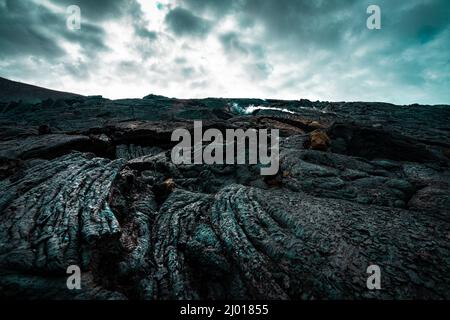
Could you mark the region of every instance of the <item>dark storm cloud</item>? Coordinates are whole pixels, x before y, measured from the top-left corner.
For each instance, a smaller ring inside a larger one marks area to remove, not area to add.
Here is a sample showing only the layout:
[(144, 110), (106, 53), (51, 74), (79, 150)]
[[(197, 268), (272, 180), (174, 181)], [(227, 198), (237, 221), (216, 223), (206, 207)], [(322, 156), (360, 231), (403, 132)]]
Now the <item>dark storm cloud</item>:
[(357, 4), (362, 4), (358, 7), (364, 15), (366, 6), (357, 0), (330, 0), (326, 1), (286, 0), (241, 0), (219, 1), (211, 0), (204, 2), (200, 0), (189, 0), (180, 2), (181, 6), (194, 12), (213, 12), (220, 13), (219, 19), (231, 13), (237, 18), (242, 28), (249, 28), (258, 23), (264, 25), (264, 35), (268, 41), (282, 41), (302, 45), (314, 43), (324, 46), (335, 46), (345, 34), (345, 31), (352, 27), (352, 15)]
[[(391, 82), (393, 87), (399, 87), (403, 85), (415, 87), (417, 92), (422, 92), (427, 95), (424, 88), (433, 87), (439, 88), (450, 85), (450, 80), (449, 76), (434, 77), (433, 74), (450, 72), (449, 58), (450, 52), (450, 2), (442, 0), (410, 1), (399, 6), (396, 2), (383, 0), (379, 2), (382, 9), (383, 25), (381, 32), (375, 33), (365, 29), (361, 32), (359, 45), (371, 49), (369, 54), (365, 55), (365, 61), (373, 64), (373, 75), (379, 79), (385, 79)], [(450, 92), (445, 98), (450, 101)]]
[(156, 40), (158, 35), (157, 32), (151, 31), (145, 28), (140, 27), (136, 27), (135, 30), (136, 35), (140, 37), (141, 38), (145, 38), (149, 40)]
[(231, 62), (238, 61), (242, 59), (248, 60), (243, 62), (243, 67), (247, 74), (254, 80), (267, 78), (270, 74), (272, 70), (272, 66), (267, 62), (266, 53), (262, 45), (249, 43), (240, 39), (239, 34), (235, 32), (229, 32), (220, 35), (219, 39), (224, 49), (225, 54), (229, 57)]
[[(238, 29), (218, 36), (226, 55), (253, 56), (256, 61), (250, 69), (248, 62), (242, 62), (242, 68), (252, 70), (257, 74), (260, 69), (263, 75), (270, 74), (273, 56), (283, 55), (282, 64), (308, 59), (308, 63), (301, 69), (293, 69), (280, 84), (273, 83), (273, 87), (292, 90), (302, 82), (306, 82), (312, 78), (323, 79), (323, 82), (333, 79), (333, 86), (354, 87), (353, 92), (359, 92), (362, 97), (367, 90), (377, 90), (373, 83), (380, 83), (391, 88), (398, 88), (398, 92), (409, 90), (421, 96), (429, 96), (436, 101), (432, 91), (424, 91), (432, 88), (440, 94), (441, 99), (450, 100), (450, 93), (442, 94), (446, 86), (450, 87), (450, 66), (449, 62), (450, 48), (450, 2), (445, 0), (413, 0), (405, 2), (382, 0), (375, 1), (367, 0), (330, 0), (326, 1), (296, 0), (253, 0), (207, 1), (202, 7), (199, 0), (179, 1), (179, 6), (192, 12), (206, 15), (216, 13), (217, 22), (231, 14), (239, 25)], [(367, 7), (372, 4), (380, 6), (382, 13), (382, 29), (375, 31), (366, 28)], [(244, 42), (242, 35), (248, 32), (252, 32), (252, 39), (247, 38)], [(262, 58), (258, 58), (253, 48), (262, 52)]]
[(395, 10), (392, 3), (386, 2), (387, 14), (386, 27), (390, 28), (393, 38), (397, 39), (401, 44), (408, 45), (406, 44), (416, 45), (423, 44), (433, 40), (448, 28), (450, 24), (450, 2), (443, 2), (443, 0), (431, 0), (423, 2), (417, 1), (415, 5), (411, 5), (402, 11)]
[(22, 0), (1, 0), (0, 11), (1, 20), (0, 27), (0, 55), (4, 57), (11, 56), (35, 56), (48, 59), (52, 59), (66, 55), (65, 50), (61, 47), (60, 42), (61, 38), (69, 42), (78, 44), (86, 51), (90, 54), (92, 51), (96, 52), (108, 48), (104, 42), (104, 30), (100, 27), (94, 24), (86, 23), (82, 24), (83, 32), (68, 30), (66, 27), (66, 16), (61, 14), (57, 14), (51, 11), (47, 8), (33, 2)]
[(89, 78), (90, 76), (90, 66), (85, 63), (81, 61), (73, 61), (75, 62), (65, 63), (63, 66), (66, 72), (70, 74), (75, 78), (79, 79), (83, 79), (85, 80)]
[(222, 15), (229, 13), (231, 9), (235, 6), (235, 1), (219, 0), (183, 0), (183, 4), (191, 9), (195, 13), (209, 13), (217, 15)]
[(135, 34), (142, 39), (146, 39), (151, 41), (156, 40), (157, 36), (157, 32), (149, 30), (145, 27), (147, 22), (145, 18), (140, 4), (135, 1), (128, 2), (128, 12), (132, 21), (131, 22), (133, 26)]
[[(255, 94), (266, 94), (268, 88), (281, 97), (301, 97), (310, 93), (324, 99), (387, 99), (394, 102), (416, 100), (450, 102), (450, 0), (411, 0), (407, 1), (377, 0), (157, 0), (0, 0), (0, 75), (48, 79), (60, 73), (72, 80), (91, 79), (90, 86), (100, 79), (127, 79), (127, 83), (138, 82), (150, 77), (154, 83), (166, 83), (173, 88), (183, 88), (185, 78), (189, 78), (191, 85), (179, 95), (189, 96), (191, 89), (204, 96), (211, 95), (210, 90), (220, 95), (224, 92), (232, 94), (236, 88), (254, 89)], [(382, 13), (382, 30), (370, 30), (366, 27), (367, 7), (371, 4), (380, 5)], [(82, 17), (81, 30), (71, 31), (66, 28), (66, 9), (68, 5), (79, 5)], [(44, 70), (38, 76), (35, 70)]]
[[(52, 34), (35, 26), (41, 23), (41, 15), (49, 13), (43, 7), (37, 6), (31, 6), (27, 1), (14, 0), (2, 0), (0, 3), (0, 55), (3, 59), (8, 56), (18, 56), (30, 54), (52, 58), (63, 55), (64, 51), (60, 47), (57, 42), (52, 39)], [(52, 21), (55, 17), (51, 16), (48, 18)]]
[(152, 40), (156, 39), (158, 33), (148, 30), (145, 26), (146, 21), (144, 20), (142, 9), (139, 3), (134, 0), (51, 0), (56, 4), (65, 7), (65, 8), (71, 5), (76, 5), (80, 7), (82, 18), (86, 21), (92, 23), (100, 23), (109, 20), (116, 20), (125, 16), (129, 18), (137, 36), (142, 38), (146, 38)]
[(86, 18), (97, 22), (101, 20), (112, 19), (116, 18), (124, 13), (125, 10), (132, 1), (130, 0), (51, 0), (54, 4), (65, 8), (71, 5), (76, 5), (80, 7), (83, 18)]
[[(17, 55), (30, 55), (51, 58), (63, 56), (67, 53), (61, 48), (61, 38), (71, 43), (79, 44), (86, 54), (91, 56), (108, 49), (105, 39), (106, 32), (101, 25), (102, 21), (109, 19), (117, 19), (125, 15), (129, 16), (137, 35), (144, 38), (155, 39), (157, 33), (146, 29), (144, 25), (144, 19), (139, 4), (133, 0), (52, 0), (53, 3), (63, 10), (63, 13), (57, 13), (38, 3), (28, 0), (0, 0), (0, 42), (1, 46), (0, 55), (5, 56), (10, 54)], [(81, 30), (69, 30), (66, 26), (67, 15), (64, 10), (70, 5), (78, 5), (81, 10), (82, 23)]]
[(178, 7), (168, 12), (165, 20), (170, 29), (178, 36), (188, 35), (197, 36), (204, 36), (208, 33), (211, 28), (211, 22), (198, 16), (187, 10), (180, 7)]
[[(267, 40), (272, 41), (282, 41), (299, 46), (315, 44), (321, 47), (329, 47), (337, 45), (345, 34), (345, 31), (352, 27), (351, 12), (355, 4), (356, 0), (305, 1), (283, 0), (276, 1), (264, 0), (248, 0), (241, 2), (239, 9), (242, 13), (240, 16), (240, 22), (242, 26), (252, 25), (254, 23), (259, 23), (265, 26)], [(365, 7), (361, 7), (363, 11)]]
[(247, 56), (252, 55), (256, 59), (260, 59), (264, 58), (265, 53), (264, 52), (264, 48), (258, 44), (254, 44), (246, 42), (241, 40), (238, 33), (234, 32), (227, 32), (219, 36), (219, 39), (223, 46), (225, 51), (230, 54), (241, 54)]
[(82, 25), (83, 32), (73, 31), (66, 29), (62, 32), (62, 36), (67, 40), (73, 43), (78, 43), (81, 47), (86, 53), (88, 55), (95, 53), (99, 53), (99, 51), (109, 49), (105, 41), (105, 33), (104, 29), (98, 26), (93, 24), (88, 24), (86, 23)]
[[(376, 40), (377, 35), (365, 27), (367, 18), (366, 9), (374, 1), (364, 0), (334, 0), (322, 1), (300, 0), (243, 0), (215, 1), (188, 0), (180, 2), (180, 6), (193, 13), (184, 11), (185, 15), (208, 11), (220, 12), (222, 18), (229, 14), (234, 15), (242, 28), (250, 28), (259, 23), (264, 28), (261, 35), (268, 43), (284, 43), (293, 48), (316, 48), (334, 50), (338, 49), (342, 45), (348, 45), (348, 36), (358, 39), (366, 35), (370, 35), (372, 40)], [(379, 0), (375, 3), (382, 8), (383, 29), (377, 34), (386, 39), (392, 39), (399, 48), (392, 46), (392, 49), (402, 50), (406, 47), (425, 43), (434, 39), (447, 30), (450, 23), (450, 2), (443, 0), (414, 0), (403, 3), (395, 1)]]

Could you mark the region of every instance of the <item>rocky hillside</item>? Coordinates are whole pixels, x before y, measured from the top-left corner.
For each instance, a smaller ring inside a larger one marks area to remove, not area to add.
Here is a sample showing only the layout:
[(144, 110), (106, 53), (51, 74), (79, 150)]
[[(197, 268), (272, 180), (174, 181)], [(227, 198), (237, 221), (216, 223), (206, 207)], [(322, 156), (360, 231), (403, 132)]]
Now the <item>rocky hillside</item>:
[[(77, 96), (43, 100), (37, 103), (11, 102), (0, 103), (0, 295), (5, 297), (100, 299), (358, 299), (450, 298), (450, 106), (399, 106), (381, 103), (344, 103), (242, 99), (180, 100), (151, 95), (143, 99), (119, 100)], [(261, 176), (259, 165), (174, 165), (170, 158), (172, 131), (177, 128), (192, 130), (193, 119), (202, 119), (204, 128), (271, 128), (280, 130), (280, 170), (276, 176)], [(367, 267), (373, 263), (381, 267), (382, 290), (371, 291), (366, 288)], [(82, 290), (67, 290), (67, 266), (75, 264), (82, 268)]]
[(38, 102), (45, 99), (64, 99), (78, 97), (81, 95), (47, 89), (36, 86), (26, 84), (19, 82), (13, 81), (0, 77), (0, 101), (3, 102), (19, 101), (32, 102)]

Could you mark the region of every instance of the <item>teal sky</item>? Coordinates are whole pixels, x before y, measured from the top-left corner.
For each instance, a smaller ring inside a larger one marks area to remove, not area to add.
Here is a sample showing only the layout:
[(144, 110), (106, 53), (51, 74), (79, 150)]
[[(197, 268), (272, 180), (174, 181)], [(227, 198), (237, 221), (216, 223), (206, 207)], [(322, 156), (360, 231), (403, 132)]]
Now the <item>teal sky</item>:
[[(182, 98), (219, 97), (247, 97), (344, 101), (382, 101), (400, 104), (450, 104), (450, 0), (375, 1), (359, 0), (182, 0), (0, 0), (0, 76), (41, 86), (84, 94), (101, 94), (109, 98), (141, 97), (151, 93)], [(367, 8), (371, 3), (381, 7), (381, 30), (370, 30), (366, 28)], [(81, 30), (66, 29), (67, 6), (77, 4), (81, 10)]]

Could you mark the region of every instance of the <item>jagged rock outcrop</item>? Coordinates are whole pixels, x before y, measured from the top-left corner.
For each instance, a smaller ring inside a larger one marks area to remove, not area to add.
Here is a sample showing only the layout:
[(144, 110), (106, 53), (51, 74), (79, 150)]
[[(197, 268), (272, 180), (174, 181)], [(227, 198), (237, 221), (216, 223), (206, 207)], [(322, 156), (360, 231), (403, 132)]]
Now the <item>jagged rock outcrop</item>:
[(10, 159), (20, 159), (43, 158), (51, 158), (65, 153), (71, 149), (77, 149), (86, 148), (90, 143), (89, 137), (81, 135), (46, 134), (46, 135), (31, 136), (21, 139), (8, 140), (0, 143), (0, 157)]
[[(82, 97), (31, 104), (20, 102), (0, 104), (0, 295), (7, 297), (62, 299), (357, 299), (365, 298), (398, 299), (449, 299), (450, 245), (450, 184), (449, 158), (445, 155), (450, 145), (449, 108), (442, 106), (398, 106), (378, 104), (242, 99), (179, 100), (150, 95), (143, 99), (109, 100), (98, 97)], [(203, 119), (203, 128), (280, 129), (280, 171), (274, 176), (260, 176), (261, 165), (175, 165), (171, 160), (171, 134), (176, 127), (193, 131), (192, 119)], [(368, 291), (366, 268), (373, 263), (381, 267), (383, 291)], [(77, 264), (82, 270), (82, 291), (68, 290), (66, 268)], [(267, 108), (244, 114), (247, 105), (261, 105)]]
[(23, 171), (1, 182), (3, 192), (0, 207), (2, 213), (0, 217), (0, 237), (2, 241), (0, 245), (0, 267), (17, 271), (39, 271), (44, 272), (65, 271), (69, 264), (87, 265), (90, 245), (101, 238), (112, 236), (120, 232), (120, 227), (115, 216), (108, 206), (108, 197), (113, 180), (123, 161), (98, 158), (88, 154), (73, 153), (51, 161), (37, 160), (27, 163)]

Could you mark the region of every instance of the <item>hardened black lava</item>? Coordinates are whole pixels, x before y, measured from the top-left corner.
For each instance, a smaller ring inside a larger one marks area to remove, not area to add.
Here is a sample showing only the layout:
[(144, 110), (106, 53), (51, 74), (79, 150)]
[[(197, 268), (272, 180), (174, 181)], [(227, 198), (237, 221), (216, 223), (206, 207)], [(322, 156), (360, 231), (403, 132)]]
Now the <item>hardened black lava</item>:
[[(21, 96), (22, 102), (0, 102), (0, 297), (59, 299), (270, 299), (450, 299), (450, 106), (399, 106), (382, 103), (288, 101), (249, 99), (219, 99), (181, 100), (152, 95), (143, 99), (111, 100), (50, 92), (34, 87)], [(264, 128), (280, 130), (280, 170), (276, 176), (260, 176), (259, 165), (174, 165), (171, 160), (171, 133), (177, 128), (192, 129), (194, 119), (202, 119), (204, 129), (211, 128)], [(382, 272), (382, 290), (369, 291), (366, 286), (367, 266), (377, 264)], [(79, 265), (82, 270), (82, 290), (67, 290), (66, 271), (69, 265)]]

